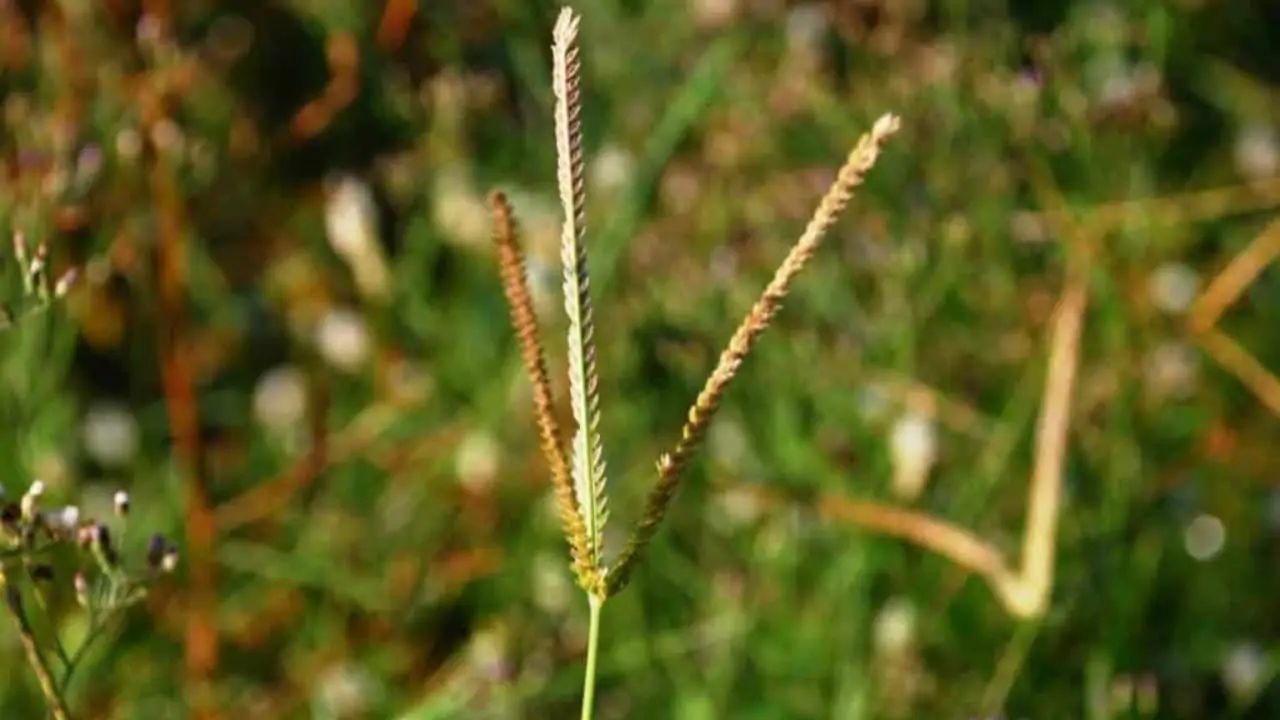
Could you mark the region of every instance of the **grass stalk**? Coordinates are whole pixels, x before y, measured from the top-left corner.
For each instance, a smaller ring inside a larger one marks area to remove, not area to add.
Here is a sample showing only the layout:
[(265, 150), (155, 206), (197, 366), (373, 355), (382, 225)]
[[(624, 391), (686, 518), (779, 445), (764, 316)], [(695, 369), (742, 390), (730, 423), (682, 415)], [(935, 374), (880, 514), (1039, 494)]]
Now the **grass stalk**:
[[(64, 700), (56, 684), (51, 670), (46, 659), (39, 648), (31, 625), (26, 615), (18, 588), (10, 584), (5, 584), (5, 598), (6, 604), (18, 627), (19, 638), (28, 661), (35, 675), (53, 720), (67, 720), (71, 717)], [(4, 581), (3, 575), (0, 575), (0, 584)]]
[(597, 671), (601, 612), (605, 599), (599, 595), (588, 593), (589, 609), (589, 625), (587, 655), (582, 698), (582, 707), (581, 716), (582, 720), (591, 720), (594, 713), (594, 701)]

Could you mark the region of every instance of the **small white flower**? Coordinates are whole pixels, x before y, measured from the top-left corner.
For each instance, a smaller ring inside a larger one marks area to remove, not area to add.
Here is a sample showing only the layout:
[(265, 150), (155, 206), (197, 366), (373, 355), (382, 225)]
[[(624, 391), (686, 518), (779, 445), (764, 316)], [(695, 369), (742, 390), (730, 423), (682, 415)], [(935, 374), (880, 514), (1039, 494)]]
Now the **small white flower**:
[(469, 433), (458, 446), (455, 457), (455, 468), (460, 482), (468, 488), (481, 491), (490, 487), (497, 478), (500, 462), (500, 449), (496, 440), (489, 432), (480, 430)]
[(892, 488), (895, 495), (904, 500), (911, 501), (918, 497), (924, 488), (937, 456), (937, 442), (935, 424), (931, 419), (917, 414), (907, 414), (900, 418), (892, 429), (889, 441), (894, 474)]
[(1185, 263), (1168, 262), (1161, 265), (1153, 272), (1148, 281), (1148, 292), (1153, 304), (1163, 312), (1173, 315), (1184, 313), (1196, 299), (1199, 291), (1199, 277), (1195, 270)]
[(113, 496), (113, 508), (117, 516), (123, 516), (127, 514), (130, 508), (130, 498), (127, 492), (118, 489)]
[(134, 416), (125, 405), (109, 401), (100, 401), (89, 408), (84, 417), (82, 427), (83, 444), (88, 455), (102, 465), (111, 468), (119, 468), (131, 462), (139, 452), (141, 440), (139, 427)]
[(71, 531), (77, 529), (81, 515), (79, 507), (72, 505), (68, 505), (56, 511), (49, 513), (46, 518), (50, 525), (58, 529)]
[(1273, 126), (1259, 123), (1244, 125), (1236, 139), (1234, 149), (1234, 161), (1239, 174), (1250, 180), (1265, 180), (1273, 178), (1280, 173), (1280, 135)]
[(878, 653), (892, 655), (899, 654), (908, 648), (914, 641), (916, 633), (916, 610), (912, 601), (904, 597), (896, 597), (888, 600), (876, 615), (873, 628), (874, 645)]
[(1157, 397), (1185, 398), (1195, 390), (1199, 376), (1200, 363), (1196, 349), (1188, 343), (1181, 341), (1170, 341), (1155, 347), (1146, 357), (1144, 363), (1143, 383), (1150, 392)]
[(390, 275), (379, 241), (377, 211), (372, 192), (366, 183), (356, 177), (344, 175), (331, 179), (326, 183), (327, 199), (325, 210), (326, 229), (331, 246), (350, 268), (361, 294), (371, 298), (384, 298), (390, 289)]
[(1236, 643), (1229, 651), (1223, 661), (1221, 672), (1223, 682), (1233, 699), (1246, 703), (1251, 702), (1262, 688), (1268, 679), (1270, 663), (1264, 651), (1254, 642)]
[(302, 372), (294, 365), (282, 365), (269, 370), (260, 377), (254, 388), (252, 403), (254, 417), (264, 427), (275, 432), (286, 432), (298, 427), (305, 415), (307, 402), (306, 382)]
[(595, 158), (592, 162), (590, 171), (592, 180), (591, 185), (608, 193), (617, 191), (626, 186), (633, 176), (635, 162), (633, 156), (625, 149), (617, 145), (609, 144), (596, 153)]
[(349, 717), (362, 715), (367, 712), (374, 698), (375, 682), (368, 672), (359, 667), (349, 663), (344, 663), (325, 670), (318, 679), (315, 698), (316, 704), (322, 707), (326, 717)]
[(371, 354), (372, 341), (364, 318), (354, 310), (343, 308), (336, 308), (331, 310), (321, 318), (316, 331), (316, 337), (319, 353), (331, 365), (338, 369), (348, 372), (355, 372), (361, 369)]
[(1207, 561), (1219, 554), (1225, 545), (1226, 531), (1223, 522), (1215, 516), (1207, 514), (1200, 514), (1189, 523), (1184, 532), (1184, 543), (1186, 551), (1193, 559), (1200, 561)]

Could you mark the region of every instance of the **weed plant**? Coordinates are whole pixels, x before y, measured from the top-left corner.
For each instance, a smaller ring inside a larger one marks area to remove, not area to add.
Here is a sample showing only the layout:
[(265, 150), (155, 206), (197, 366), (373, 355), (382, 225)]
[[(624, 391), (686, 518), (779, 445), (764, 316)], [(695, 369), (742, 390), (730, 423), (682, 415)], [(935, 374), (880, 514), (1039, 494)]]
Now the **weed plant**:
[(791, 286), (878, 159), (882, 145), (898, 130), (899, 120), (891, 115), (882, 116), (854, 147), (802, 233), (755, 304), (736, 330), (690, 409), (674, 448), (657, 459), (655, 478), (636, 525), (616, 558), (606, 558), (605, 531), (610, 515), (604, 441), (600, 431), (601, 406), (586, 229), (586, 183), (581, 119), (580, 60), (578, 44), (579, 18), (571, 8), (564, 8), (556, 21), (552, 53), (558, 187), (564, 216), (561, 237), (564, 307), (568, 320), (568, 377), (574, 429), (566, 451), (559, 424), (553, 412), (550, 381), (511, 207), (500, 192), (491, 196), (499, 260), (505, 292), (533, 391), (533, 406), (543, 452), (552, 473), (552, 480), (577, 583), (587, 596), (590, 618), (582, 708), (583, 720), (593, 716), (602, 609), (607, 599), (622, 590), (658, 529), (678, 489), (683, 469), (700, 447), (724, 393), (781, 306)]

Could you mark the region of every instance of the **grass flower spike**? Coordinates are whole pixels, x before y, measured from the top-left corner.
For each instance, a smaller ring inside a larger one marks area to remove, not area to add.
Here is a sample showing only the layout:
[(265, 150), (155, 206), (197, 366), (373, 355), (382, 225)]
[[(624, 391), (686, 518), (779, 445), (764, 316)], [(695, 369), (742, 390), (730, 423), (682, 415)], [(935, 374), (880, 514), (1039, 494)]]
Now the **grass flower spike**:
[(600, 576), (593, 564), (584, 523), (575, 494), (573, 480), (564, 451), (560, 429), (553, 411), (553, 396), (531, 293), (528, 286), (526, 266), (518, 242), (518, 231), (509, 202), (503, 194), (496, 192), (489, 197), (496, 227), (495, 240), (502, 281), (512, 320), (522, 351), (523, 361), (531, 382), (535, 418), (539, 432), (541, 449), (551, 468), (553, 484), (565, 535), (569, 543), (575, 572), (581, 587), (590, 591), (600, 584)]
[(582, 511), (592, 565), (600, 572), (603, 568), (603, 532), (608, 516), (606, 497), (606, 470), (599, 430), (600, 406), (594, 343), (594, 329), (585, 237), (585, 173), (581, 131), (580, 60), (577, 42), (579, 17), (566, 7), (560, 14), (554, 29), (553, 58), (553, 89), (555, 97), (555, 129), (558, 164), (557, 181), (564, 214), (561, 242), (561, 254), (564, 277), (564, 303), (569, 322), (568, 339), (568, 362), (573, 414), (576, 426), (572, 442), (572, 469), (577, 501)]
[(802, 234), (775, 273), (773, 278), (736, 330), (690, 410), (679, 440), (673, 450), (659, 458), (657, 465), (657, 481), (647, 498), (640, 522), (608, 579), (609, 592), (616, 592), (624, 586), (634, 565), (655, 533), (676, 491), (682, 470), (701, 443), (722, 396), (743, 362), (780, 307), (794, 279), (808, 262), (823, 238), (852, 198), (853, 193), (876, 162), (883, 145), (899, 128), (899, 119), (891, 114), (878, 119), (871, 131), (861, 137), (818, 206)]
[(885, 114), (857, 143), (802, 234), (731, 339), (690, 410), (676, 446), (657, 460), (657, 479), (647, 498), (639, 521), (620, 556), (610, 565), (604, 556), (603, 534), (608, 517), (606, 464), (599, 426), (601, 414), (586, 236), (585, 177), (581, 124), (580, 57), (577, 41), (580, 18), (567, 7), (558, 16), (553, 35), (552, 58), (558, 188), (563, 211), (561, 241), (564, 305), (568, 319), (568, 373), (574, 431), (567, 454), (552, 409), (552, 392), (511, 208), (500, 192), (491, 195), (497, 253), (506, 297), (533, 388), (534, 409), (542, 450), (551, 469), (553, 485), (578, 581), (589, 601), (590, 617), (581, 717), (592, 717), (601, 609), (608, 597), (622, 589), (658, 528), (676, 492), (683, 469), (700, 446), (727, 387), (779, 309), (792, 284), (878, 158), (883, 144), (900, 128), (897, 117)]

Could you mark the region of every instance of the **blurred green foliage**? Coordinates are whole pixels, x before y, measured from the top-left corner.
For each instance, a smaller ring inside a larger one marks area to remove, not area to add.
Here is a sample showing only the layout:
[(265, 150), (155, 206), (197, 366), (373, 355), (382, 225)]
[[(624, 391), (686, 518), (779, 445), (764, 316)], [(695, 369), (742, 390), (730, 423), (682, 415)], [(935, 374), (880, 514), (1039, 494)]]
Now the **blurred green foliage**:
[[(1280, 205), (1280, 66), (1273, 61), (1280, 20), (1275, 3), (1182, 1), (989, 3), (862, 0), (619, 0), (582, 4), (591, 246), (614, 514), (626, 528), (718, 350), (792, 241), (850, 144), (884, 111), (902, 115), (904, 126), (726, 399), (707, 448), (633, 585), (605, 611), (598, 716), (699, 718), (1280, 717), (1280, 593), (1275, 391), (1229, 372), (1186, 323), (1187, 303), (1273, 220)], [(506, 1), (232, 0), (225, 2), (0, 2), (1, 227), (48, 243), (54, 267), (82, 270), (66, 302), (0, 335), (0, 477), (12, 497), (34, 478), (101, 518), (117, 487), (131, 491), (138, 522), (182, 540), (180, 573), (95, 649), (70, 698), (83, 717), (560, 717), (577, 711), (586, 611), (570, 577), (490, 246), (484, 192), (501, 186), (518, 209), (548, 338), (561, 337), (548, 50), (554, 3)], [(1079, 222), (1130, 204), (1097, 245), (1074, 408), (1053, 608), (1041, 622), (1013, 622), (980, 581), (924, 550), (819, 517), (832, 498), (892, 498), (889, 435), (905, 404), (937, 409), (938, 461), (917, 508), (972, 529), (1016, 558), (1044, 366), (1046, 323), (1063, 279), (1065, 242), (1045, 214), (1058, 197)], [(1268, 265), (1215, 326), (1268, 367), (1280, 369), (1279, 274)], [(40, 698), (9, 627), (0, 632), (0, 704), (4, 717), (38, 717)], [(377, 230), (345, 255), (333, 230), (372, 218)], [(385, 298), (358, 283), (359, 262), (386, 264)], [(80, 633), (84, 619), (68, 607), (57, 629)], [(765, 487), (785, 501), (765, 504), (749, 489)], [(1229, 187), (1209, 200), (1182, 193)]]

